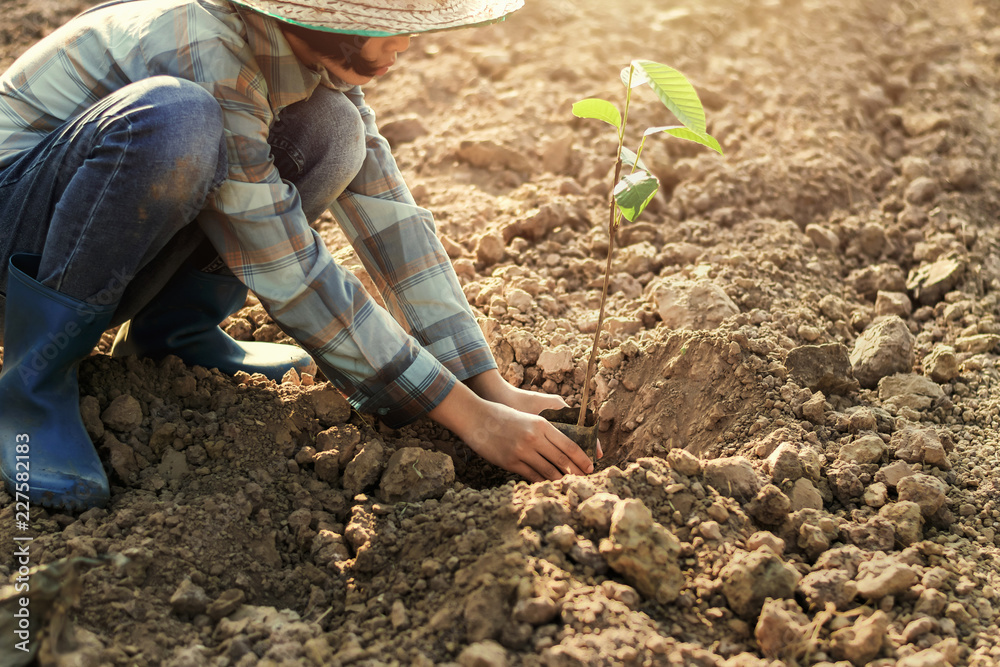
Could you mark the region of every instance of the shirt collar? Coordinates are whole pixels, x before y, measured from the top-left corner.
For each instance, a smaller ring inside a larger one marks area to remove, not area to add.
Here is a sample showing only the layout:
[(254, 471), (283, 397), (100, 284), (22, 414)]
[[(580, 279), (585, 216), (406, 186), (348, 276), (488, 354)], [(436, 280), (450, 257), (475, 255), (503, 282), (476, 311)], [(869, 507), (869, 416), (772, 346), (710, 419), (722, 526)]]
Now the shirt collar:
[(308, 99), (318, 85), (339, 89), (323, 68), (313, 69), (301, 63), (294, 54), (279, 28), (279, 21), (245, 8), (239, 5), (232, 4), (240, 15), (246, 27), (248, 44), (260, 68), (268, 90), (268, 98), (272, 111), (276, 116), (280, 110), (296, 102)]

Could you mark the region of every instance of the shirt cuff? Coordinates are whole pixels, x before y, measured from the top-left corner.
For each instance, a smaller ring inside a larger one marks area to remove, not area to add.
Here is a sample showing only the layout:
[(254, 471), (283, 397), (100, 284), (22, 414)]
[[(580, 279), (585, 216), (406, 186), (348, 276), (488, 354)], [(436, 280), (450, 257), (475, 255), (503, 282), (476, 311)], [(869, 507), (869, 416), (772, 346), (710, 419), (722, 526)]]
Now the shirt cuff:
[(481, 328), (474, 321), (471, 326), (457, 332), (452, 332), (445, 338), (425, 344), (424, 348), (462, 382), (481, 373), (498, 368), (492, 352), (482, 333)]
[(400, 428), (425, 415), (439, 405), (457, 383), (456, 376), (425, 350), (419, 349), (414, 356), (411, 348), (402, 350), (397, 357), (362, 383), (344, 382), (339, 373), (328, 364), (316, 358), (317, 363), (331, 381), (349, 392), (348, 400), (357, 411), (375, 415), (392, 428)]

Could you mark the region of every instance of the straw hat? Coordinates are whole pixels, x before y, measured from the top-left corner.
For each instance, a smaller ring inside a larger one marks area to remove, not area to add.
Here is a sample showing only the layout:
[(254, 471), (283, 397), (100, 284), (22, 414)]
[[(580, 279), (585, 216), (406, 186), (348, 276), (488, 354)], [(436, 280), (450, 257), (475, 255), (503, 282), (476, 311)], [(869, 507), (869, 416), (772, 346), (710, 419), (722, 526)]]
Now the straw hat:
[(371, 36), (384, 36), (435, 31), (486, 24), (501, 21), (509, 14), (523, 5), (523, 0), (299, 0), (295, 1), (269, 0), (230, 0), (235, 3), (277, 19), (315, 30)]

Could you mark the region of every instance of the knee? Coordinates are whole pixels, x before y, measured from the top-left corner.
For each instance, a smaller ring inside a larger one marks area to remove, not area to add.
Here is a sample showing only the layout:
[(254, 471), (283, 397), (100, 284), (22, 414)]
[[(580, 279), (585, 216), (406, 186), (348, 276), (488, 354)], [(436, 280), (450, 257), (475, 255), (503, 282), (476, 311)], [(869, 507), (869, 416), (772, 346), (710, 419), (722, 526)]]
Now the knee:
[(203, 87), (187, 80), (166, 76), (156, 76), (137, 83), (137, 112), (132, 115), (132, 130), (149, 150), (153, 163), (185, 180), (202, 181), (216, 185), (224, 178), (226, 164), (222, 112), (219, 102)]
[(327, 174), (330, 182), (338, 184), (338, 188), (341, 192), (360, 171), (366, 157), (366, 136), (364, 123), (356, 105), (343, 93), (320, 87), (315, 93), (313, 102), (314, 122), (308, 125), (318, 130), (315, 145), (322, 148), (323, 154), (318, 161), (323, 164), (322, 171)]

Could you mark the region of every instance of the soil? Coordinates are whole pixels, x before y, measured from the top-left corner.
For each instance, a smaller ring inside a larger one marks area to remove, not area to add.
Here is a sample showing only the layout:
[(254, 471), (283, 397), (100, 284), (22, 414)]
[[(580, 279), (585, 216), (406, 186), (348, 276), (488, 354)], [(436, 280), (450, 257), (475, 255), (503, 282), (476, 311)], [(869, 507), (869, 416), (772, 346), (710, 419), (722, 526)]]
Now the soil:
[[(107, 357), (111, 332), (81, 368), (81, 411), (113, 479), (112, 503), (74, 517), (32, 509), (32, 562), (52, 566), (36, 575), (41, 665), (704, 665), (993, 665), (1000, 662), (999, 472), (1000, 215), (1000, 19), (991, 0), (913, 1), (905, 0), (681, 0), (676, 3), (536, 0), (501, 26), (417, 37), (398, 68), (369, 87), (369, 97), (418, 202), (432, 211), (465, 289), (509, 381), (579, 401), (607, 250), (606, 201), (615, 142), (604, 125), (571, 117), (570, 104), (586, 96), (621, 98), (618, 70), (636, 57), (680, 68), (698, 88), (725, 158), (683, 141), (652, 139), (643, 155), (664, 186), (642, 219), (619, 230), (608, 330), (603, 337), (596, 394), (605, 457), (593, 475), (531, 485), (488, 465), (430, 420), (394, 431), (350, 410), (330, 385), (305, 375), (278, 383), (181, 364)], [(1, 0), (0, 67), (87, 3)], [(283, 334), (252, 299), (224, 325), (238, 339), (283, 340)], [(669, 114), (643, 89), (633, 102), (631, 128), (670, 124)], [(362, 272), (332, 218), (318, 226), (339, 260)], [(0, 491), (0, 541), (12, 545), (14, 502)], [(11, 548), (0, 559), (4, 578), (17, 571)]]

